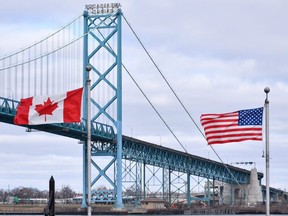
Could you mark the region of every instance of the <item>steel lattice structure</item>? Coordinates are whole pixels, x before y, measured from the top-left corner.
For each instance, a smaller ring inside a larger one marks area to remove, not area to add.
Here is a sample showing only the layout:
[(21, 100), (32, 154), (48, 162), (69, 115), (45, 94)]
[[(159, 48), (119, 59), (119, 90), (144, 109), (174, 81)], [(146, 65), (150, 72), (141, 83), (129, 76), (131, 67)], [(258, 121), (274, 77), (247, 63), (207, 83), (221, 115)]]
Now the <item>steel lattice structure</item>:
[[(197, 176), (212, 180), (217, 180), (233, 184), (237, 181), (242, 184), (249, 184), (250, 172), (246, 170), (193, 155), (174, 150), (161, 146), (125, 136), (122, 136), (123, 143), (122, 148), (122, 160), (131, 162), (127, 166), (123, 166), (123, 180), (126, 175), (131, 175), (124, 172), (133, 172), (134, 177), (130, 177), (134, 182), (137, 194), (135, 196), (138, 201), (143, 198), (147, 197), (147, 188), (143, 188), (142, 183), (146, 186), (149, 184), (149, 178), (145, 174), (148, 166), (159, 167), (163, 172), (161, 185), (162, 193), (162, 198), (165, 199), (165, 184), (169, 186), (167, 201), (173, 202), (171, 195), (177, 191), (185, 191), (187, 196), (187, 200), (190, 201), (197, 198), (191, 197), (190, 188), (191, 190), (191, 176)], [(92, 138), (93, 143), (92, 150), (92, 156), (109, 156), (114, 157), (106, 167), (102, 169), (93, 161), (93, 165), (98, 169), (99, 173), (93, 180), (93, 184), (102, 176), (109, 178), (105, 173), (109, 166), (112, 166), (116, 159), (117, 153), (116, 136), (111, 126), (99, 123), (93, 123)], [(86, 126), (82, 124), (53, 124), (49, 125), (36, 125), (24, 126), (30, 129), (35, 129), (52, 133), (56, 132), (60, 135), (85, 141), (86, 130)], [(13, 120), (16, 113), (16, 108), (19, 102), (10, 99), (0, 98), (0, 117), (2, 122), (13, 124)], [(94, 201), (101, 202), (115, 202), (115, 191), (108, 190), (104, 190), (94, 195)], [(174, 180), (171, 178), (173, 172), (178, 172), (178, 179), (184, 179), (181, 186), (173, 190), (171, 188)], [(260, 182), (263, 177), (263, 173), (258, 173), (258, 178)], [(208, 194), (203, 200), (208, 201)], [(114, 184), (113, 180), (110, 179), (111, 184)], [(188, 187), (184, 190), (182, 187), (184, 186)], [(230, 176), (232, 172), (234, 177)], [(164, 174), (168, 172), (168, 176)], [(231, 171), (229, 172), (226, 167)]]

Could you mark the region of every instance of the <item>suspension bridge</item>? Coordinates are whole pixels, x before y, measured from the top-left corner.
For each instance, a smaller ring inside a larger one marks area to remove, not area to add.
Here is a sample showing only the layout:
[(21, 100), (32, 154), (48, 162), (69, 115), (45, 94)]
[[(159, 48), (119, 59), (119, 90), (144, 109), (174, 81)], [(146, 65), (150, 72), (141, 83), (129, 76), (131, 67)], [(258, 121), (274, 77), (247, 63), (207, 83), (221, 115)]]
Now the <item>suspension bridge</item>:
[[(122, 68), (128, 73), (135, 83), (139, 87), (122, 61), (122, 18), (130, 25), (122, 13), (119, 4), (103, 4), (101, 5), (87, 5), (84, 13), (54, 33), (31, 45), (5, 56), (0, 59), (0, 121), (9, 124), (14, 124), (14, 119), (20, 99), (38, 95), (50, 95), (64, 92), (84, 86), (84, 92), (91, 91), (91, 101), (83, 100), (83, 115), (81, 123), (34, 125), (21, 125), (29, 131), (37, 130), (72, 138), (79, 140), (83, 146), (83, 195), (82, 206), (87, 207), (87, 185), (95, 186), (100, 179), (105, 179), (112, 189), (96, 191), (91, 196), (92, 202), (112, 202), (116, 208), (122, 208), (127, 191), (133, 189), (132, 195), (137, 203), (148, 197), (159, 197), (171, 203), (177, 202), (183, 195), (189, 205), (194, 200), (210, 201), (210, 188), (216, 188), (215, 182), (237, 186), (250, 184), (250, 171), (207, 159), (126, 136), (122, 134)], [(91, 123), (91, 159), (87, 153), (87, 125)], [(193, 196), (193, 189), (199, 185), (203, 185), (204, 196), (199, 197)], [(101, 167), (96, 163), (98, 157), (106, 157), (110, 160), (105, 167)], [(88, 73), (86, 66), (91, 66), (90, 78), (92, 83), (90, 89), (85, 86)], [(89, 102), (91, 106), (91, 119), (87, 118), (87, 108)], [(87, 171), (90, 164), (92, 168), (92, 179), (90, 180)], [(263, 177), (263, 173), (257, 173), (257, 181), (260, 182)], [(275, 189), (272, 193), (281, 193)]]

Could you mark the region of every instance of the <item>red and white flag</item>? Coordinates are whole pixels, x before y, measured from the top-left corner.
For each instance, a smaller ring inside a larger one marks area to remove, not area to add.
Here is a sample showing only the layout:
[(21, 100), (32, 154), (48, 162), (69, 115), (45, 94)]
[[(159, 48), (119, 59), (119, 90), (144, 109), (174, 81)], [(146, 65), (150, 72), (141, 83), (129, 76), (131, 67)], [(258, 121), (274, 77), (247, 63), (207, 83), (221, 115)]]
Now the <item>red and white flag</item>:
[(14, 123), (18, 125), (34, 125), (55, 123), (59, 123), (80, 122), (81, 116), (81, 111), (82, 97), (83, 87), (75, 90), (69, 91), (65, 93), (57, 95), (45, 96), (36, 96), (28, 98), (22, 99), (19, 104), (17, 109), (17, 113), (14, 119)]

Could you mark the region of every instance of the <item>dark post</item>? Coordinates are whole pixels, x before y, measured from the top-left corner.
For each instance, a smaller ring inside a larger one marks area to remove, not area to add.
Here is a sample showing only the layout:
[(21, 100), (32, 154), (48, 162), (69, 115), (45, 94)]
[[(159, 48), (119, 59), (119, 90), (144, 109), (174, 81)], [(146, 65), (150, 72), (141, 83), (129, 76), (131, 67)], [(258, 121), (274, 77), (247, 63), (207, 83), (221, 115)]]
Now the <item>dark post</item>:
[(49, 181), (49, 195), (48, 204), (46, 208), (44, 210), (44, 215), (47, 216), (55, 216), (55, 182), (53, 177), (52, 175)]

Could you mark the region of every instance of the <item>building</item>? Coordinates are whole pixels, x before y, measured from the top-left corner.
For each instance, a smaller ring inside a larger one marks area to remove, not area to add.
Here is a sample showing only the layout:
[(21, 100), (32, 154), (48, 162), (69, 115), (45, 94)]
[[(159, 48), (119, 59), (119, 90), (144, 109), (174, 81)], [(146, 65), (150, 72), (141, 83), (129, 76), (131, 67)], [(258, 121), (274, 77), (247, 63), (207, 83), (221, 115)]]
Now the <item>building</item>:
[(161, 199), (157, 198), (148, 198), (146, 199), (141, 201), (141, 208), (149, 210), (150, 209), (166, 209), (165, 205), (165, 201)]

